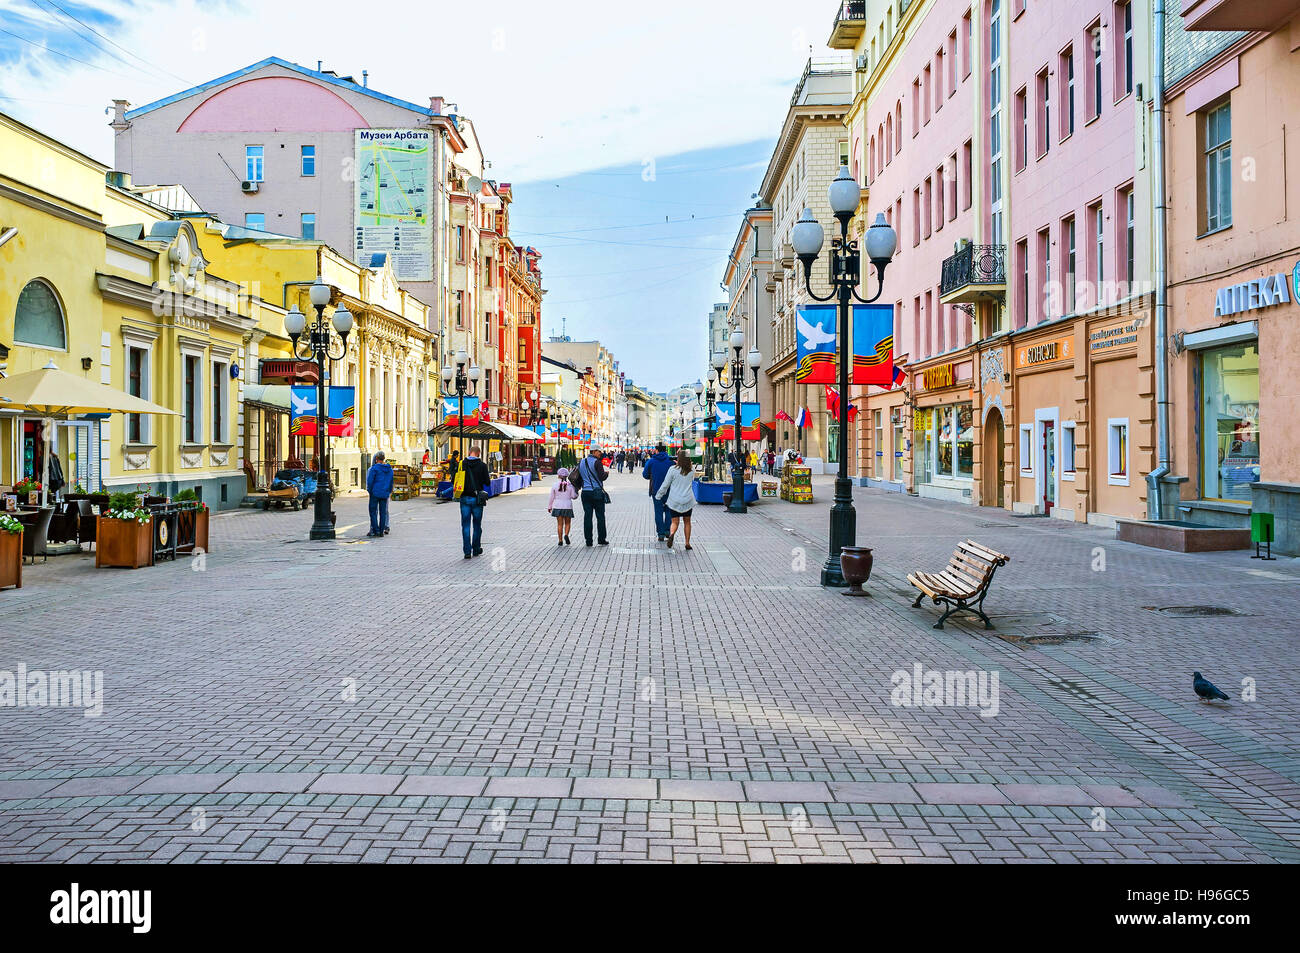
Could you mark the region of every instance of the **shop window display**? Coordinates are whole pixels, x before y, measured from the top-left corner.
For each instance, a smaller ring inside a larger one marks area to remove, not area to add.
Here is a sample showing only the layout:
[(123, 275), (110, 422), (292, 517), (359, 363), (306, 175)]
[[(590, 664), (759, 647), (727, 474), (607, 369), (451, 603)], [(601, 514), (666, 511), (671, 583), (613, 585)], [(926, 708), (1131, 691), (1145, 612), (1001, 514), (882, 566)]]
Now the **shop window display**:
[(1252, 498), (1251, 484), (1260, 480), (1259, 359), (1257, 342), (1251, 341), (1207, 351), (1201, 355), (1201, 385), (1202, 495), (1206, 498), (1250, 502)]

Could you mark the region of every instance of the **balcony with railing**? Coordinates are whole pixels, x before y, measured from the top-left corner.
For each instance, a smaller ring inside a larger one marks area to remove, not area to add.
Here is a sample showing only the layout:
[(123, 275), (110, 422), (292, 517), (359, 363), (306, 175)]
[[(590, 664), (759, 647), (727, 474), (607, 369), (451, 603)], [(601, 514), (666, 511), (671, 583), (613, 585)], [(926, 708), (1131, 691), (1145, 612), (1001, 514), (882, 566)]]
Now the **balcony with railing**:
[(832, 30), (827, 46), (836, 49), (853, 49), (865, 30), (866, 20), (866, 0), (844, 0), (837, 9)]
[(982, 299), (1004, 296), (1006, 291), (1006, 245), (981, 245), (967, 244), (943, 262), (940, 289), (940, 301), (944, 304), (972, 303)]

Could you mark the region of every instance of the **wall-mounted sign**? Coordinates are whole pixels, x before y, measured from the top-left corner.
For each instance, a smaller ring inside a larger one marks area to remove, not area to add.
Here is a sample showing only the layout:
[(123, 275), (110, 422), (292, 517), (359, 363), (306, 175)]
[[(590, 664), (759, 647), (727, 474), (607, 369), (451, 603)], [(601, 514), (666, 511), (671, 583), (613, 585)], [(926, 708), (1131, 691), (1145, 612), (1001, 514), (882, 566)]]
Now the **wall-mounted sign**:
[(1095, 353), (1136, 344), (1138, 337), (1137, 331), (1139, 323), (1135, 320), (1129, 320), (1123, 322), (1095, 329), (1089, 333), (1089, 353)]
[(1073, 339), (1068, 337), (1017, 348), (1016, 355), (1016, 367), (1020, 368), (1073, 359)]
[(923, 370), (922, 377), (924, 389), (931, 390), (954, 386), (954, 366), (951, 362), (929, 368)]
[(1285, 273), (1277, 274), (1218, 289), (1216, 293), (1215, 317), (1224, 317), (1243, 312), (1265, 308), (1291, 302), (1288, 277)]

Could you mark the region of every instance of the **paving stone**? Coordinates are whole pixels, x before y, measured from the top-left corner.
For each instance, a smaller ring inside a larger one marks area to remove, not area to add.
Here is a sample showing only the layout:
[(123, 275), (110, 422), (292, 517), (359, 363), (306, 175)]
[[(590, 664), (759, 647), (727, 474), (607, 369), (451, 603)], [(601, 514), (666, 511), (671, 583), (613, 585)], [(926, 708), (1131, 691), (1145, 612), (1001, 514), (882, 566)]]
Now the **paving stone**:
[(315, 794), (391, 795), (403, 780), (403, 776), (394, 774), (326, 773), (310, 784), (308, 791)]
[(614, 799), (655, 799), (658, 795), (658, 782), (652, 779), (622, 778), (576, 778), (573, 783), (572, 796), (583, 798)]
[(140, 778), (131, 776), (103, 776), (101, 777), (85, 777), (69, 779), (48, 790), (44, 795), (50, 797), (87, 797), (125, 794), (140, 783)]
[(832, 801), (831, 791), (826, 783), (818, 781), (746, 781), (743, 786), (749, 800), (756, 801), (791, 802), (816, 801)]
[(913, 786), (924, 801), (931, 804), (1002, 804), (1009, 803), (1007, 798), (1001, 793), (995, 785), (978, 783), (931, 783), (921, 782)]
[(235, 775), (219, 789), (221, 793), (300, 793), (306, 790), (319, 775), (310, 773), (273, 772), (249, 772)]
[(660, 783), (660, 796), (665, 799), (677, 801), (742, 801), (746, 799), (742, 782), (674, 779), (662, 779)]
[(835, 781), (828, 784), (830, 790), (836, 801), (867, 804), (910, 804), (921, 803), (923, 799), (910, 784), (899, 782), (875, 782)]
[(446, 797), (475, 797), (482, 793), (489, 779), (484, 776), (462, 776), (408, 775), (402, 781), (394, 793), (401, 795), (441, 796)]
[(0, 800), (17, 800), (41, 796), (63, 783), (60, 779), (33, 780), (0, 780)]
[(568, 797), (572, 787), (572, 781), (567, 778), (521, 777), (498, 777), (489, 779), (484, 793), (491, 797), (529, 798)]
[[(1093, 805), (1097, 803), (1095, 798), (1078, 787), (1073, 785), (1045, 784), (1000, 784), (995, 787), (1009, 801), (1016, 804), (1078, 806)], [(976, 803), (991, 803), (985, 801)]]
[(137, 777), (138, 785), (130, 790), (131, 795), (160, 794), (198, 794), (216, 792), (233, 778), (228, 774), (194, 773), (175, 773), (155, 775), (141, 780)]

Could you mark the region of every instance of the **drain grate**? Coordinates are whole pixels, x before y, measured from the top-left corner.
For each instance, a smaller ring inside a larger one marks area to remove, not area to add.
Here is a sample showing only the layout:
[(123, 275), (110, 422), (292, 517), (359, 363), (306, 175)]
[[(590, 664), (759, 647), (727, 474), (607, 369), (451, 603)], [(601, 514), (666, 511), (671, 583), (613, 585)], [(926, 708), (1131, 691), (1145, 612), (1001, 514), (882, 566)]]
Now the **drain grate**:
[(1248, 614), (1228, 607), (1218, 606), (1194, 605), (1190, 606), (1169, 606), (1163, 607), (1147, 606), (1141, 607), (1146, 610), (1179, 617), (1204, 617), (1243, 616)]
[(1076, 633), (1064, 633), (1029, 636), (1022, 638), (1023, 643), (1034, 645), (1060, 645), (1069, 642), (1076, 642), (1089, 643), (1097, 641), (1102, 637), (1096, 632), (1078, 632)]

